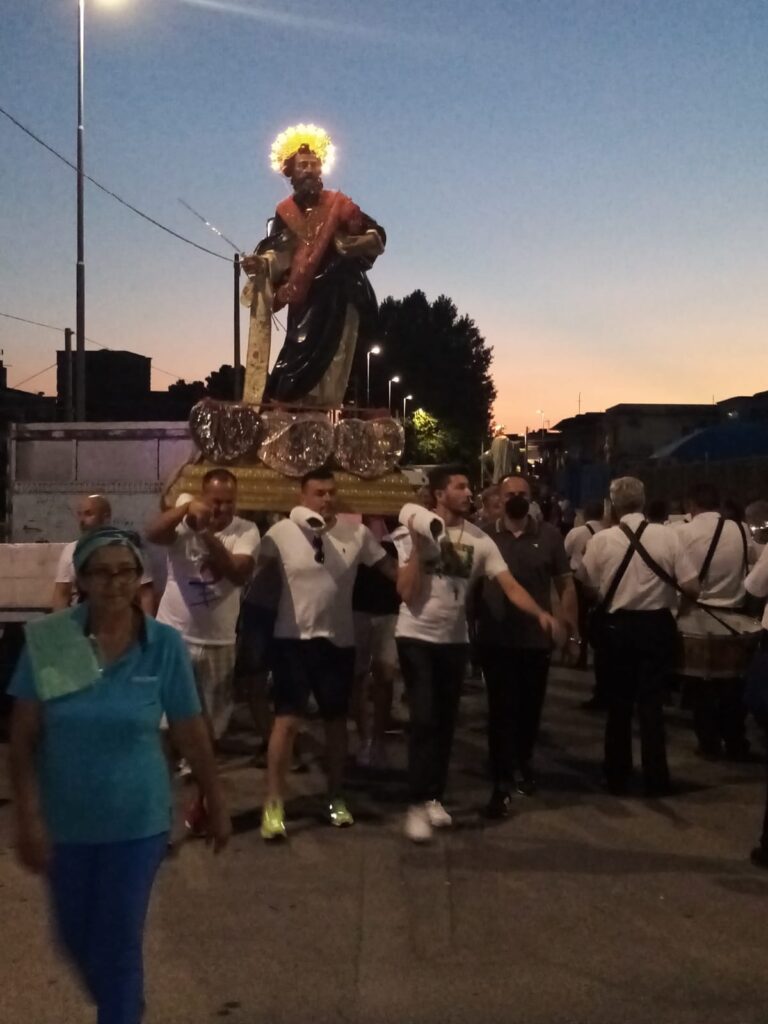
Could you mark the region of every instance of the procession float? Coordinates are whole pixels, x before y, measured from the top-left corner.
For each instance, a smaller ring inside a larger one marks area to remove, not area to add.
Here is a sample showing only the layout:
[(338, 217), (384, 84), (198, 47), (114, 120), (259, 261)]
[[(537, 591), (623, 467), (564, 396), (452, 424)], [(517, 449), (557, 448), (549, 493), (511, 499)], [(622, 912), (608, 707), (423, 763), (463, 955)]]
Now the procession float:
[[(286, 511), (295, 504), (298, 479), (307, 471), (326, 465), (335, 471), (341, 511), (369, 514), (395, 514), (414, 492), (397, 465), (404, 448), (404, 426), (385, 411), (343, 405), (356, 346), (374, 341), (378, 306), (367, 273), (386, 247), (386, 231), (342, 192), (325, 189), (322, 176), (334, 165), (334, 146), (327, 132), (312, 124), (300, 124), (283, 131), (271, 145), (271, 167), (291, 183), (292, 194), (278, 204), (265, 237), (241, 264), (248, 278), (240, 299), (250, 312), (242, 400), (238, 402), (203, 400), (190, 411), (190, 431), (200, 455), (183, 466), (163, 497), (171, 505), (181, 493), (198, 494), (203, 476), (212, 468), (225, 466), (237, 476), (240, 508), (251, 511)], [(285, 337), (273, 368), (269, 370), (276, 313), (285, 316)]]

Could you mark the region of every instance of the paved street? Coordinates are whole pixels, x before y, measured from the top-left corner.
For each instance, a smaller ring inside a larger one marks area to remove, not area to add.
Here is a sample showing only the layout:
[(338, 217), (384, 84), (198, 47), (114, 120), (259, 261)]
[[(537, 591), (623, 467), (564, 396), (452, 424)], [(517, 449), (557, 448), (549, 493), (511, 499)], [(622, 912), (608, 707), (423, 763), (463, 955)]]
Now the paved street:
[[(189, 843), (164, 867), (155, 892), (147, 938), (148, 1024), (302, 1024), (478, 1021), (535, 1024), (764, 1024), (768, 1016), (768, 874), (751, 867), (746, 857), (758, 834), (765, 779), (760, 765), (717, 765), (697, 761), (683, 715), (670, 710), (671, 764), (682, 794), (667, 800), (620, 799), (601, 794), (597, 773), (601, 720), (576, 709), (589, 688), (588, 676), (557, 670), (550, 691), (540, 763), (543, 792), (533, 799), (518, 798), (514, 818), (499, 824), (484, 823), (477, 814), (485, 799), (483, 705), (476, 683), (469, 686), (455, 758), (450, 805), (456, 810), (457, 828), (427, 848), (410, 847), (399, 834), (404, 791), (401, 770), (375, 782), (358, 774), (351, 792), (360, 824), (351, 831), (335, 833), (317, 821), (318, 772), (295, 776), (290, 844), (266, 848), (257, 834), (263, 774), (244, 751), (226, 758), (224, 771), (238, 830), (228, 852), (215, 860), (200, 843)], [(17, 869), (10, 850), (10, 808), (0, 808), (0, 889), (3, 918), (1, 1021), (35, 1024), (79, 1024), (93, 1017), (49, 944), (41, 885)], [(393, 762), (403, 768), (403, 738), (392, 737)], [(4, 769), (0, 797), (8, 796)]]

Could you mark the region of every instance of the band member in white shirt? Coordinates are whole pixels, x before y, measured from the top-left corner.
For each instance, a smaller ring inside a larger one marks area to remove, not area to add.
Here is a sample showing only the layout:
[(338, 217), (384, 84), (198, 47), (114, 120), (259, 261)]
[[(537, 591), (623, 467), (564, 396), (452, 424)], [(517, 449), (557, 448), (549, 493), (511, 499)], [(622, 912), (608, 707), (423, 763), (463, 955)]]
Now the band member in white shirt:
[[(768, 547), (765, 547), (756, 563), (745, 580), (745, 585), (747, 592), (755, 597), (762, 598), (768, 597)], [(759, 867), (768, 868), (768, 787), (766, 793), (766, 801), (761, 839), (757, 847), (752, 850), (751, 857), (752, 863)], [(766, 603), (762, 620), (762, 631), (760, 639), (760, 649), (752, 672), (761, 664), (766, 667), (768, 647), (768, 603)], [(768, 715), (756, 716), (766, 731), (766, 737), (768, 740)], [(764, 680), (763, 685), (768, 689), (768, 680)]]
[[(677, 535), (700, 581), (699, 600), (719, 613), (720, 619), (727, 622), (729, 615), (743, 608), (746, 597), (744, 582), (750, 565), (756, 561), (758, 552), (748, 528), (741, 523), (721, 516), (718, 488), (709, 483), (700, 483), (690, 489), (686, 506), (692, 520), (678, 528)], [(692, 702), (695, 729), (699, 745), (698, 753), (706, 759), (717, 759), (724, 753), (729, 760), (744, 759), (750, 751), (745, 732), (746, 713), (743, 704), (743, 682), (737, 669), (731, 679), (693, 679), (688, 687)], [(683, 609), (678, 625), (683, 632), (706, 635), (713, 626), (712, 616), (701, 608), (686, 613)]]
[(632, 716), (637, 706), (641, 737), (642, 763), (646, 796), (660, 796), (671, 792), (663, 716), (663, 697), (666, 678), (674, 670), (677, 633), (672, 611), (677, 601), (677, 591), (654, 571), (632, 547), (630, 536), (637, 540), (664, 573), (673, 578), (692, 599), (698, 594), (697, 576), (674, 531), (658, 524), (648, 524), (644, 517), (645, 491), (642, 481), (628, 476), (612, 481), (609, 495), (618, 524), (595, 535), (585, 551), (583, 567), (587, 580), (598, 593), (604, 614), (602, 633), (608, 665), (608, 714), (606, 723), (604, 772), (608, 790), (618, 795), (629, 792), (632, 774)]
[[(586, 503), (583, 512), (583, 523), (572, 528), (567, 534), (564, 540), (565, 550), (569, 558), (574, 577), (578, 603), (579, 623), (579, 633), (583, 641), (576, 667), (585, 670), (588, 664), (588, 646), (586, 639), (588, 632), (588, 616), (592, 600), (579, 576), (586, 547), (593, 536), (605, 528), (604, 518), (604, 502), (600, 500)], [(599, 654), (595, 653), (595, 683), (592, 697), (582, 703), (582, 708), (589, 711), (605, 709), (604, 676)]]

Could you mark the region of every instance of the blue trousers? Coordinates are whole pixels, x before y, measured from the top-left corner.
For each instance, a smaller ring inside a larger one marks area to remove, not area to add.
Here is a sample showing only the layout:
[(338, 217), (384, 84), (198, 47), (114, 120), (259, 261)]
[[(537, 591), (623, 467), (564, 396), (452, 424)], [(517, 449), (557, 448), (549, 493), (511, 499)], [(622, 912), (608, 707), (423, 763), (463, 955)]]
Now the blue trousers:
[(143, 959), (142, 950), (144, 926), (153, 882), (166, 851), (168, 834), (164, 833), (144, 839), (100, 844), (55, 844), (49, 879), (54, 921), (59, 939), (97, 1006), (97, 1024), (139, 1024), (144, 1008)]

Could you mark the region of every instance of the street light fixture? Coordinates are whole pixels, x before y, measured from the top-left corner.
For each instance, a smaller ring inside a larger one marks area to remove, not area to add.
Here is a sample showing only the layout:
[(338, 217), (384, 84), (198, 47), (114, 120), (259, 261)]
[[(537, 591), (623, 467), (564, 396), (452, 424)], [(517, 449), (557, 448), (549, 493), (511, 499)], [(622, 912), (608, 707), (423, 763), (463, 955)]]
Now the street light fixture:
[(392, 383), (400, 383), (400, 377), (397, 375), (389, 379), (388, 386), (388, 407), (391, 413), (392, 399)]
[(410, 394), (403, 397), (403, 409), (402, 418), (404, 422), (406, 415), (406, 411), (407, 403), (413, 399), (413, 395)]
[[(77, 108), (77, 143), (76, 158), (77, 186), (76, 235), (77, 239), (76, 274), (76, 419), (85, 420), (85, 267), (84, 244), (84, 36), (85, 0), (78, 0), (78, 59), (77, 63), (78, 83)], [(123, 0), (99, 0), (103, 6), (116, 6)]]
[(544, 410), (542, 409), (537, 409), (535, 412), (541, 416), (541, 429), (543, 435), (544, 427)]
[(366, 358), (366, 403), (369, 408), (370, 406), (370, 359), (372, 355), (379, 355), (383, 351), (379, 345), (374, 345), (368, 350)]

